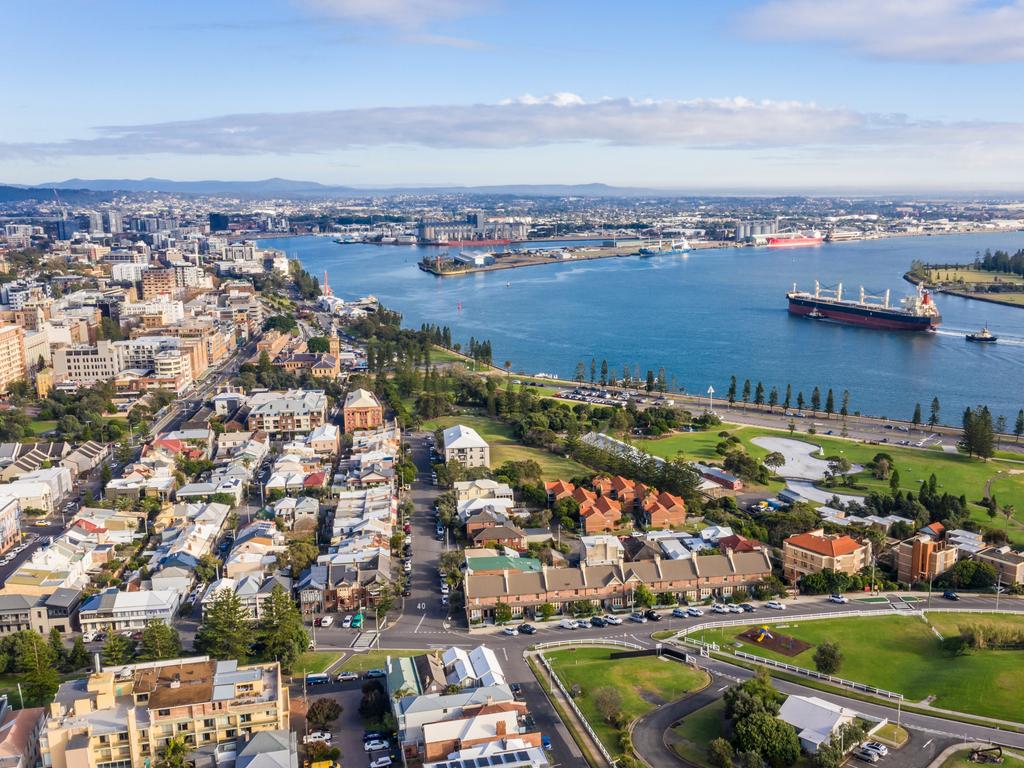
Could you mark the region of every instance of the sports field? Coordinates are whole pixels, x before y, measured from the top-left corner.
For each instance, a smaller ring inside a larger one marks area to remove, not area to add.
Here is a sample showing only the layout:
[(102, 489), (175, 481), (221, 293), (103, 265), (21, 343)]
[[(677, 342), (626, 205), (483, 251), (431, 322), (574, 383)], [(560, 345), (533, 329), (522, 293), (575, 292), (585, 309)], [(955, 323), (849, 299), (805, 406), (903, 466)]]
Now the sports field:
[[(813, 670), (814, 646), (825, 641), (838, 642), (845, 659), (837, 675), (844, 678), (904, 694), (908, 700), (918, 702), (933, 697), (930, 703), (939, 708), (1024, 723), (1024, 699), (1020, 695), (1024, 680), (1024, 651), (977, 651), (961, 656), (952, 656), (942, 650), (939, 639), (920, 618), (895, 616), (871, 617), (782, 623), (768, 626), (784, 634), (808, 642), (812, 647), (796, 656), (788, 657), (743, 641), (740, 650)], [(735, 648), (737, 634), (747, 628), (728, 628), (704, 632), (694, 636), (730, 649)], [(954, 634), (956, 621), (978, 620), (977, 616), (934, 613), (931, 617), (936, 626), (947, 628), (947, 634)]]

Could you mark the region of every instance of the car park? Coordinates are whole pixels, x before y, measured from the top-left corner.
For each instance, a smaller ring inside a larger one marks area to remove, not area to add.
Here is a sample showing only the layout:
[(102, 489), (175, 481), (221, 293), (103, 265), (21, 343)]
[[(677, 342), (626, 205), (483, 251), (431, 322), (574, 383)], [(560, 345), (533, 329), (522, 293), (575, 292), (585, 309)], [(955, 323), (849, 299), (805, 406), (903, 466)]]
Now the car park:
[(622, 620), (620, 617), (612, 615), (605, 615), (604, 620), (608, 625), (615, 626), (622, 624)]
[(524, 623), (518, 626), (518, 632), (521, 634), (531, 635), (536, 633), (537, 630), (532, 625)]
[(634, 622), (639, 623), (646, 623), (648, 620), (644, 614), (640, 612), (634, 612), (630, 614), (629, 619)]
[(349, 671), (343, 671), (338, 674), (336, 678), (336, 682), (349, 682), (358, 680), (359, 676), (357, 672)]
[(516, 627), (507, 626), (502, 629), (503, 634), (510, 636), (518, 636), (519, 633)]
[(765, 603), (765, 607), (770, 609), (777, 610), (785, 610), (785, 604), (775, 600), (771, 600)]
[(839, 594), (831, 594), (828, 598), (829, 602), (840, 604), (845, 604), (849, 602), (848, 598), (843, 595)]
[(390, 744), (387, 740), (380, 739), (364, 742), (364, 751), (369, 752), (383, 750), (387, 750), (390, 748)]
[(704, 613), (701, 609), (694, 607), (688, 607), (686, 610), (686, 615), (690, 617), (700, 617), (704, 615)]
[(889, 751), (887, 747), (879, 742), (875, 741), (871, 741), (860, 745), (860, 748), (876, 752), (882, 757), (887, 756)]

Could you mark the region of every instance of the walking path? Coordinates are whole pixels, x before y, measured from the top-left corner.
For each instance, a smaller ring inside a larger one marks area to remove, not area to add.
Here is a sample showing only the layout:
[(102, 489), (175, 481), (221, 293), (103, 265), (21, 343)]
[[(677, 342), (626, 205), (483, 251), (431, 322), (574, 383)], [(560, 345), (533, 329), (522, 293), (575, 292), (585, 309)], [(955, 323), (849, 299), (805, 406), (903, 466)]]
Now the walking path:
[[(829, 463), (815, 454), (819, 453), (819, 446), (805, 441), (781, 437), (763, 436), (752, 438), (752, 443), (769, 451), (781, 453), (785, 459), (785, 465), (779, 469), (777, 474), (787, 481), (787, 488), (808, 500), (820, 503), (830, 503), (836, 497), (843, 503), (860, 503), (864, 500), (858, 496), (837, 493), (817, 488), (813, 482), (823, 479), (829, 470)], [(860, 472), (862, 467), (854, 464), (849, 472)]]

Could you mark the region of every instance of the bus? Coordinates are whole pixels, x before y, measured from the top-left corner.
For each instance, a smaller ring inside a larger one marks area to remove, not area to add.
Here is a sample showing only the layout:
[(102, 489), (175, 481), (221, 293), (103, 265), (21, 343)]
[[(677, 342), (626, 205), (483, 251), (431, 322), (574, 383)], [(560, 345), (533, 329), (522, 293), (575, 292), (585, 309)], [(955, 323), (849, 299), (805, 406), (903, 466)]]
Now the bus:
[(306, 675), (305, 679), (306, 685), (315, 685), (326, 684), (330, 682), (330, 675), (323, 673), (312, 673)]

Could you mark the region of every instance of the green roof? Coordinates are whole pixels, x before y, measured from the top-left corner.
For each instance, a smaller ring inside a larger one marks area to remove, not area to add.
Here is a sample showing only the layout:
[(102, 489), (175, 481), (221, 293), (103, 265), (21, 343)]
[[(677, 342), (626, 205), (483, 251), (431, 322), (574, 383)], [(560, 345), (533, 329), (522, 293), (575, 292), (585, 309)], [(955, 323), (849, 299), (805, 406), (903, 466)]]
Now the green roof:
[(535, 558), (499, 556), (488, 556), (467, 558), (467, 568), (470, 572), (477, 571), (510, 570), (516, 570), (526, 572), (541, 572), (541, 562)]

